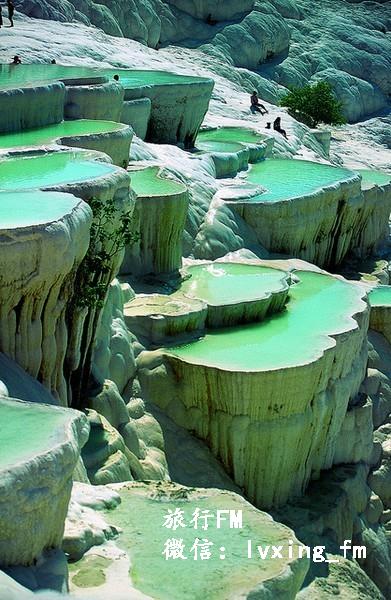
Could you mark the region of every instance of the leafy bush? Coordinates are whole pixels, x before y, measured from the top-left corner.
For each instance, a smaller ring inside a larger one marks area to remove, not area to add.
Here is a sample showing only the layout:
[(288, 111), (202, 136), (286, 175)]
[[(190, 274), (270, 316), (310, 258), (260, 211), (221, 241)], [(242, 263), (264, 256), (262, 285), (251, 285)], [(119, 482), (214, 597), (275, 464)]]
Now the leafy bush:
[(322, 122), (328, 124), (338, 125), (346, 122), (342, 112), (342, 103), (338, 101), (334, 94), (332, 87), (328, 82), (321, 81), (313, 85), (307, 85), (301, 88), (293, 88), (281, 98), (280, 102), (281, 106), (287, 107), (294, 116), (307, 122), (310, 126), (315, 127)]
[(103, 201), (92, 198), (89, 202), (94, 217), (90, 232), (90, 244), (86, 255), (79, 268), (74, 295), (74, 302), (79, 307), (102, 308), (112, 273), (114, 257), (125, 247), (134, 243), (137, 239), (137, 235), (133, 233), (132, 221), (133, 223), (132, 208), (118, 216), (117, 210), (113, 199)]

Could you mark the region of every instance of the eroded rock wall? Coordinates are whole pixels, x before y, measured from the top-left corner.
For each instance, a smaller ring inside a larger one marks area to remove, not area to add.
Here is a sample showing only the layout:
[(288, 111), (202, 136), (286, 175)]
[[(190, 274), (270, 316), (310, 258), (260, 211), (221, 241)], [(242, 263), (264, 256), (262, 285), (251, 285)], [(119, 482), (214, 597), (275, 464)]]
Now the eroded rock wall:
[(4, 89), (0, 90), (0, 102), (1, 106), (0, 117), (0, 132), (17, 131), (61, 122), (63, 118), (65, 91), (65, 87), (63, 83), (57, 82), (44, 85), (40, 85), (32, 87), (27, 86), (22, 88)]

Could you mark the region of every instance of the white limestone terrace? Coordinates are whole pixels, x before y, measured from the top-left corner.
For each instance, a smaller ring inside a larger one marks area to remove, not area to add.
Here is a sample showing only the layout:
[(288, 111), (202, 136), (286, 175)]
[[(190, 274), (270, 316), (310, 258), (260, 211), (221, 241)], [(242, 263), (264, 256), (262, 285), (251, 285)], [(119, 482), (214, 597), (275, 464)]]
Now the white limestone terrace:
[(210, 154), (214, 163), (217, 178), (233, 177), (240, 171), (245, 170), (249, 167), (249, 163), (255, 163), (262, 160), (271, 153), (273, 143), (273, 139), (249, 129), (241, 127), (222, 127), (220, 128), (204, 128), (200, 130), (195, 141), (195, 146), (198, 151)]
[(291, 275), (276, 269), (250, 264), (238, 264), (221, 261), (217, 263), (201, 263), (187, 266), (181, 271), (182, 281), (179, 289), (170, 293), (139, 293), (124, 305), (125, 322), (130, 330), (136, 333), (147, 347), (159, 347), (171, 342), (177, 344), (180, 337), (189, 339), (204, 335), (206, 327), (214, 328), (225, 327), (262, 320), (271, 315), (284, 309), (288, 296)]
[(350, 398), (356, 396), (365, 371), (367, 354), (366, 339), (368, 314), (364, 289), (323, 273), (296, 271), (298, 283), (291, 285), (286, 309), (275, 313), (263, 321), (220, 329), (208, 329), (195, 340), (179, 341), (160, 350), (141, 353), (138, 360), (139, 375), (145, 397), (157, 404), (178, 424), (193, 431), (207, 442), (213, 453), (221, 459), (227, 471), (258, 507), (267, 508), (282, 504), (292, 497), (303, 494), (310, 478), (332, 466), (337, 435)]
[(41, 404), (33, 404), (9, 398), (0, 398), (1, 435), (0, 440), (0, 566), (21, 565), (30, 565), (45, 548), (60, 547), (72, 486), (72, 476), (80, 451), (88, 436), (88, 426), (85, 416), (78, 412)]
[(92, 219), (91, 211), (87, 204), (70, 194), (30, 191), (0, 192), (1, 239), (0, 280), (1, 309), (0, 348), (33, 377), (39, 379), (60, 403), (66, 404), (67, 386), (64, 376), (64, 362), (67, 349), (67, 337), (64, 333), (66, 318), (66, 305), (77, 269), (87, 250), (89, 242), (89, 231)]
[[(203, 61), (219, 72), (227, 72), (234, 66), (242, 68), (244, 79), (276, 100), (279, 86), (299, 85), (322, 78), (330, 81), (344, 104), (344, 109), (349, 119), (353, 121), (383, 109), (389, 109), (390, 73), (390, 41), (387, 32), (390, 28), (389, 8), (387, 2), (346, 2), (342, 0), (325, 0), (321, 6), (304, 0), (247, 0), (238, 7), (230, 0), (223, 3), (182, 0), (149, 0), (141, 4), (134, 0), (129, 4), (121, 0), (114, 5), (106, 0), (97, 6), (88, 0), (85, 4), (42, 0), (20, 0), (21, 11), (35, 17), (63, 21), (78, 21), (97, 26), (109, 34), (134, 39), (153, 48), (174, 44), (198, 50), (203, 56)], [(206, 22), (209, 13), (214, 24)]]
[(130, 126), (108, 121), (81, 119), (82, 120), (64, 121), (53, 124), (0, 135), (0, 154), (16, 150), (20, 151), (35, 148), (55, 148), (62, 145), (71, 147), (88, 149), (103, 152), (108, 155), (117, 166), (126, 167), (128, 163), (130, 146), (134, 132)]
[[(70, 402), (69, 378), (82, 359), (80, 355), (80, 337), (83, 326), (87, 326), (85, 311), (75, 310), (69, 316), (67, 303), (71, 300), (77, 270), (88, 249), (91, 211), (87, 204), (79, 199), (88, 201), (92, 198), (113, 201), (116, 215), (130, 209), (129, 177), (126, 171), (111, 164), (108, 156), (93, 151), (77, 150), (37, 151), (12, 153), (0, 159), (0, 188), (3, 200), (0, 206), (4, 228), (2, 257), (3, 263), (2, 276), (4, 299), (2, 306), (2, 332), (1, 348), (33, 376), (39, 378), (64, 405)], [(108, 285), (119, 267), (122, 252), (112, 257)], [(42, 300), (43, 289), (48, 299), (46, 303)], [(89, 311), (88, 318), (92, 318), (94, 312)], [(65, 381), (65, 369), (69, 377)]]
[[(249, 86), (241, 70), (235, 69), (225, 70), (218, 61), (210, 59), (198, 51), (175, 47), (164, 48), (157, 52), (133, 41), (110, 37), (99, 31), (89, 29), (76, 23), (71, 24), (42, 21), (21, 16), (18, 20), (17, 39), (15, 30), (4, 28), (0, 41), (1, 55), (7, 63), (15, 52), (15, 46), (24, 60), (36, 60), (49, 62), (53, 55), (60, 62), (77, 65), (88, 65), (102, 68), (115, 66), (157, 70), (172, 70), (175, 62), (175, 72), (215, 78), (215, 88), (205, 122), (207, 126), (219, 126), (250, 127), (263, 134), (266, 119), (251, 115), (249, 109), (249, 93), (253, 88), (253, 82)], [(169, 146), (145, 145), (136, 139), (131, 150), (133, 159), (152, 162), (167, 168), (189, 188), (189, 209), (184, 238), (184, 256), (192, 255), (197, 258), (212, 260), (243, 247), (255, 249), (260, 256), (267, 256), (253, 232), (233, 210), (219, 200), (215, 194), (226, 182), (216, 182), (214, 166), (211, 157), (190, 157), (180, 149)], [(288, 141), (272, 130), (269, 134), (274, 141), (274, 155), (288, 157), (293, 156), (325, 162), (324, 151), (308, 129), (290, 118), (285, 111), (265, 102), (271, 114), (266, 118), (271, 121), (278, 115), (283, 115), (283, 125), (288, 133)], [(349, 138), (349, 146), (335, 141), (336, 152), (332, 143), (332, 154), (341, 166), (345, 155), (351, 163), (351, 148), (358, 148), (355, 152), (360, 161), (361, 169), (366, 167), (386, 169), (391, 167), (390, 152), (377, 142), (374, 134), (376, 121), (372, 121), (372, 128), (357, 128), (357, 143), (352, 128), (338, 128), (337, 135)], [(359, 150), (367, 144), (370, 139), (371, 153), (365, 153)], [(45, 38), (52, 41), (53, 45), (42, 40), (42, 31), (46, 32)]]
[(229, 204), (253, 229), (262, 245), (270, 251), (298, 257), (324, 267), (332, 267), (340, 263), (348, 253), (354, 251), (364, 256), (370, 254), (388, 235), (388, 220), (391, 209), (391, 187), (386, 173), (367, 171), (356, 172), (343, 168), (314, 162), (273, 158), (252, 166), (229, 186), (219, 191), (218, 198)]
[[(65, 92), (65, 116), (72, 118), (90, 117), (106, 119), (104, 106), (96, 113), (93, 105), (102, 103), (118, 105), (118, 114), (109, 117), (114, 120), (119, 120), (121, 112), (125, 116), (129, 115), (128, 107), (141, 99), (150, 101), (150, 110), (145, 115), (147, 120), (146, 131), (147, 140), (154, 142), (180, 143), (187, 147), (192, 147), (199, 128), (206, 113), (214, 84), (211, 78), (187, 76), (166, 71), (95, 68), (83, 66), (69, 66), (57, 64), (36, 64), (18, 64), (19, 69), (14, 69), (14, 65), (2, 65), (0, 72), (0, 98), (4, 106), (3, 117), (0, 121), (0, 128), (10, 128), (9, 119), (3, 119), (5, 115), (12, 111), (7, 105), (20, 95), (17, 90), (27, 88), (31, 96), (31, 104), (28, 112), (32, 113), (40, 109), (33, 101), (41, 96), (47, 86), (53, 85), (52, 81), (58, 81)], [(43, 88), (41, 94), (37, 94), (34, 86)], [(118, 84), (114, 79), (114, 75), (119, 78)], [(18, 98), (22, 103), (24, 98)]]
[(183, 246), (183, 234), (188, 208), (188, 191), (187, 186), (172, 177), (168, 178), (158, 166), (140, 168), (133, 162), (129, 169), (131, 180), (131, 186), (136, 196), (133, 218), (134, 233), (136, 238), (134, 244), (126, 249), (124, 260), (121, 266), (121, 274), (130, 275), (137, 275), (171, 273), (178, 271), (182, 264)]

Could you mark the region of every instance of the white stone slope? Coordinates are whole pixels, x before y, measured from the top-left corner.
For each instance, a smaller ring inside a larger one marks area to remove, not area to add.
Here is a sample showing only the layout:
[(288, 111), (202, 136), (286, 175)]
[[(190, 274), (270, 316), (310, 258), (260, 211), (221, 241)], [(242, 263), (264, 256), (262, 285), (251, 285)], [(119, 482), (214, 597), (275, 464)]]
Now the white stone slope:
[(135, 479), (168, 479), (168, 472), (164, 449), (164, 440), (159, 423), (149, 412), (140, 398), (134, 381), (136, 374), (136, 358), (143, 348), (132, 333), (128, 331), (124, 320), (123, 305), (134, 294), (127, 284), (121, 287), (118, 281), (114, 280), (111, 284), (97, 333), (92, 367), (92, 371), (96, 384), (96, 389), (89, 399), (88, 404), (91, 409), (90, 423), (100, 432), (101, 443), (94, 448), (91, 442), (88, 454), (84, 459), (90, 479), (93, 483), (112, 483)]
[[(18, 21), (17, 38), (12, 29), (4, 30), (0, 43), (3, 60), (7, 61), (17, 47), (24, 60), (49, 60), (54, 52), (58, 62), (77, 64), (134, 66), (139, 68), (172, 69), (175, 63), (175, 70), (194, 75), (212, 76), (216, 79), (215, 89), (205, 123), (212, 126), (225, 124), (251, 126), (260, 131), (264, 129), (265, 119), (250, 114), (249, 107), (249, 97), (242, 85), (242, 76), (238, 69), (225, 69), (219, 61), (197, 51), (172, 47), (156, 51), (141, 46), (135, 42), (107, 36), (99, 31), (76, 24), (68, 24), (31, 20), (24, 17)], [(159, 163), (170, 170), (189, 187), (190, 204), (184, 239), (184, 254), (204, 259), (215, 259), (243, 247), (249, 247), (261, 256), (266, 256), (251, 230), (235, 212), (219, 200), (215, 193), (228, 184), (226, 180), (215, 181), (215, 171), (211, 158), (207, 156), (196, 158), (174, 147), (143, 145), (136, 140), (132, 149), (132, 157), (137, 160), (151, 160)], [(370, 126), (356, 128), (338, 129), (337, 136), (343, 136), (344, 142), (332, 142), (332, 154), (339, 163), (343, 163), (345, 155), (349, 166), (367, 165), (372, 167), (391, 168), (391, 153), (376, 141), (383, 142), (381, 120), (373, 120)], [(283, 123), (288, 132), (288, 142), (277, 133), (271, 132), (275, 145), (275, 155), (288, 157), (294, 156), (321, 161), (325, 160), (322, 148), (304, 125), (297, 123), (281, 110), (267, 104), (270, 114), (267, 119), (273, 120), (278, 114), (283, 115)], [(47, 33), (45, 37), (51, 40), (51, 44), (44, 43), (41, 37), (42, 29)], [(362, 150), (369, 139), (371, 151), (367, 153)]]
[[(331, 82), (344, 105), (344, 110), (349, 120), (356, 121), (364, 116), (389, 107), (390, 77), (390, 41), (387, 33), (390, 29), (389, 2), (351, 4), (342, 0), (325, 0), (321, 6), (304, 0), (287, 0), (247, 1), (236, 7), (232, 1), (217, 4), (198, 0), (164, 0), (132, 1), (128, 3), (107, 1), (100, 5), (88, 0), (81, 5), (72, 1), (60, 3), (56, 0), (22, 0), (18, 6), (26, 15), (62, 21), (77, 21), (95, 25), (111, 35), (128, 37), (153, 47), (163, 44), (176, 43), (193, 48), (198, 46), (206, 57), (212, 57), (226, 67), (233, 65), (254, 71), (253, 79), (255, 86), (267, 89), (276, 99), (279, 86), (297, 86), (322, 78)], [(217, 22), (211, 25), (205, 21), (208, 14)]]

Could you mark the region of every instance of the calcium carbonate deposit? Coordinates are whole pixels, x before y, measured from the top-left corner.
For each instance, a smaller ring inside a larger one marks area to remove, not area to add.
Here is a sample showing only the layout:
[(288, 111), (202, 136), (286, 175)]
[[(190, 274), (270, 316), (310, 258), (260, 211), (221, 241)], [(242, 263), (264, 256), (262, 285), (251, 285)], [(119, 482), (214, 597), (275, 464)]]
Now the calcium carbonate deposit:
[(9, 0), (0, 12), (0, 600), (332, 600), (391, 600), (391, 111), (391, 1), (342, 0), (100, 0)]

